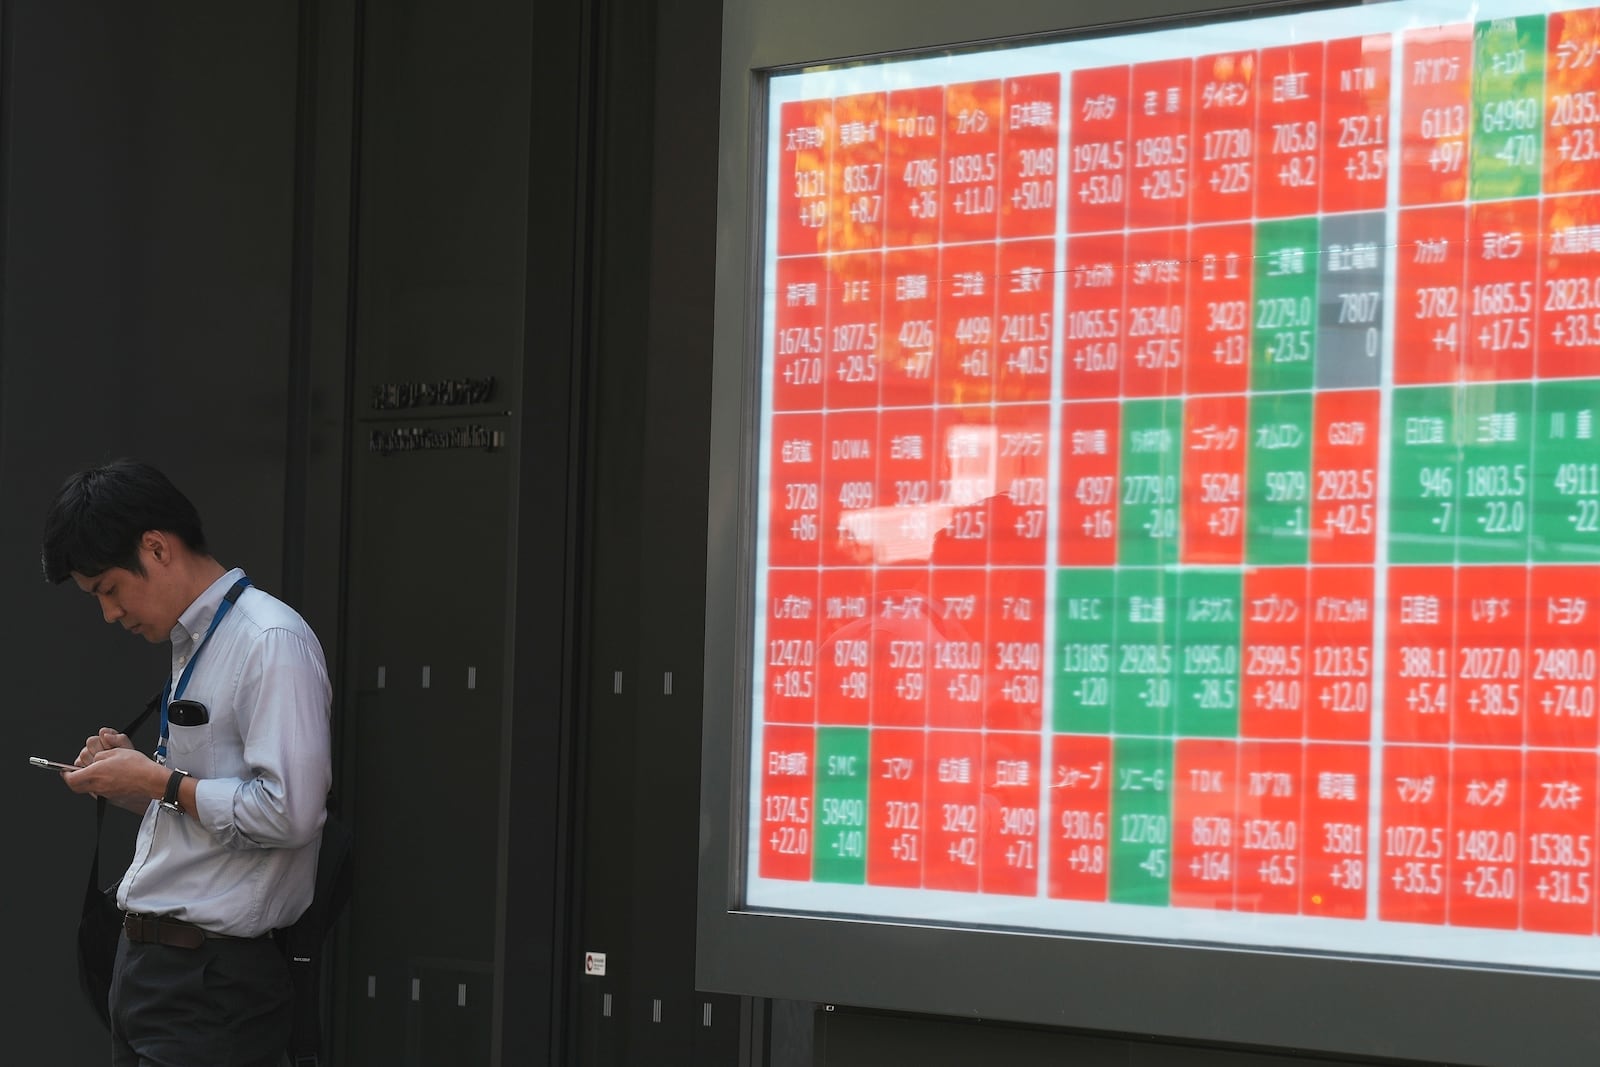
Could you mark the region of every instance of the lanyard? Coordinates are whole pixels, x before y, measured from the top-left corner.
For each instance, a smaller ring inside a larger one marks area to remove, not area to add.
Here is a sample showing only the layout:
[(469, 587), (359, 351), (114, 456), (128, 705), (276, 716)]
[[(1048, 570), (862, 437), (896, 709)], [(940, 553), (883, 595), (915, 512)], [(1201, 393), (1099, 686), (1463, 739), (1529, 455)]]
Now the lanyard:
[(195, 664), (202, 650), (224, 616), (246, 588), (252, 584), (248, 576), (242, 576), (228, 591), (204, 635), (190, 656), (174, 688), (169, 677), (168, 687), (163, 693), (160, 708), (160, 738), (155, 752), (156, 762), (165, 765), (169, 736), (168, 707), (172, 700), (181, 699), (188, 683)]

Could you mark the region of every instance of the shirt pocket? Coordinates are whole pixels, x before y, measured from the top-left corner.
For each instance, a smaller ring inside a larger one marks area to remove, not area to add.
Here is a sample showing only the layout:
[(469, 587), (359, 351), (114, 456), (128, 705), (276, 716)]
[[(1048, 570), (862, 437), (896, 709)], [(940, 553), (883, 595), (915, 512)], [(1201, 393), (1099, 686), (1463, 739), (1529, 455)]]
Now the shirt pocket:
[(175, 769), (181, 769), (198, 778), (214, 778), (213, 723), (207, 722), (202, 724), (190, 726), (169, 725), (168, 754), (167, 765)]

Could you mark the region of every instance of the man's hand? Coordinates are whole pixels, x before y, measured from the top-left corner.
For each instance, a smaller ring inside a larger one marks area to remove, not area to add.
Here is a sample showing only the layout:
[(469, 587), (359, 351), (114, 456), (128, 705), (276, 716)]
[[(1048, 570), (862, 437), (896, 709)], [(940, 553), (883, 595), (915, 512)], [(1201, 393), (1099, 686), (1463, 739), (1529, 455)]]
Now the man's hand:
[(167, 774), (158, 764), (134, 748), (131, 741), (126, 735), (109, 728), (104, 728), (89, 738), (75, 762), (80, 770), (61, 775), (69, 788), (75, 792), (102, 796), (121, 807), (136, 813), (144, 813), (151, 800), (157, 798), (164, 790)]
[(107, 727), (86, 739), (84, 747), (75, 762), (78, 767), (85, 767), (95, 760), (101, 752), (114, 748), (133, 749), (133, 744), (130, 738), (124, 734)]

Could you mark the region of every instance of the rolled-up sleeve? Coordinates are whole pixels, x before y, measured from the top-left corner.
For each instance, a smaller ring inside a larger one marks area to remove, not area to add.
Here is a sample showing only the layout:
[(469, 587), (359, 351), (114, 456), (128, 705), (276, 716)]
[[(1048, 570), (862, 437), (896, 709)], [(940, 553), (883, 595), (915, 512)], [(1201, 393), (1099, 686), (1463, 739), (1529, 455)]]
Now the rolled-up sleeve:
[(209, 777), (197, 781), (197, 819), (220, 843), (229, 848), (299, 848), (315, 840), (325, 818), (325, 802), (331, 783), (330, 709), (331, 688), (321, 653), (300, 635), (279, 627), (265, 630), (253, 640), (241, 664), (235, 692), (235, 707), (248, 777)]

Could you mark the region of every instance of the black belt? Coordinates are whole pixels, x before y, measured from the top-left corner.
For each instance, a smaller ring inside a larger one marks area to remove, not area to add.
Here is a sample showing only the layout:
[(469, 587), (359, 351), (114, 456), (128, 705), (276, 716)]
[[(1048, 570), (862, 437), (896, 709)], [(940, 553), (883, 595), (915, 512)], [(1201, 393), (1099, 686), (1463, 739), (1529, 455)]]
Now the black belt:
[(231, 935), (207, 931), (189, 922), (169, 916), (129, 913), (124, 916), (123, 928), (128, 939), (133, 942), (161, 944), (170, 947), (197, 949), (208, 939), (243, 940), (254, 940)]

